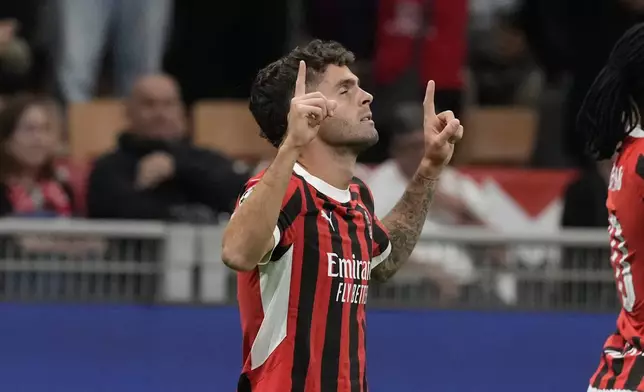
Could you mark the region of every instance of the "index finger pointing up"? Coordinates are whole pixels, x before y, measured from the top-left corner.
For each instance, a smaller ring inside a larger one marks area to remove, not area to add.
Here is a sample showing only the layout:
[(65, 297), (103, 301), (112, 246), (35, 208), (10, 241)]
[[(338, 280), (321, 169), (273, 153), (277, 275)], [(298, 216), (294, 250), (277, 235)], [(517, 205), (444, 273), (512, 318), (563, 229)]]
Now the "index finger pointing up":
[(425, 115), (435, 115), (434, 92), (435, 94), (435, 84), (433, 80), (430, 80), (427, 85), (425, 97), (423, 103)]
[(295, 86), (294, 96), (297, 97), (302, 96), (306, 94), (306, 65), (303, 60), (299, 62), (299, 67), (296, 81)]

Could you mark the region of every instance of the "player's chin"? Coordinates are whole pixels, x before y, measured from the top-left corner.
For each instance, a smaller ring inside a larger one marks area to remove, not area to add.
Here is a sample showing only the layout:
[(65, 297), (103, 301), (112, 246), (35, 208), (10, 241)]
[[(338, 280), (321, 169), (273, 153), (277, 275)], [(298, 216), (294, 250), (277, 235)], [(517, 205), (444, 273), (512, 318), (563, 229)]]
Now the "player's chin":
[(371, 147), (376, 144), (379, 140), (379, 135), (376, 129), (373, 125), (366, 127), (361, 124), (359, 131), (355, 133), (351, 140), (346, 140), (347, 144), (353, 146), (354, 149), (358, 151), (363, 151)]
[(368, 142), (372, 143), (372, 145), (377, 143), (379, 139), (379, 134), (377, 130), (373, 121), (366, 122), (361, 122), (359, 126), (360, 128), (360, 133), (364, 138)]

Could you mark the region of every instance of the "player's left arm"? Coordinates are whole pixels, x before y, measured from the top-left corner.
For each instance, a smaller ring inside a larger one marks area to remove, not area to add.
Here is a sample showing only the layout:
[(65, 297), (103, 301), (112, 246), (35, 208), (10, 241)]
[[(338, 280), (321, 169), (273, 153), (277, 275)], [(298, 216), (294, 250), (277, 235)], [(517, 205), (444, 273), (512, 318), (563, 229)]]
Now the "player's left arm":
[(434, 81), (429, 81), (424, 102), (425, 153), (422, 161), (402, 197), (390, 212), (382, 220), (382, 225), (388, 234), (391, 249), (388, 255), (373, 268), (371, 277), (379, 281), (386, 281), (407, 261), (418, 240), (426, 219), (428, 211), (434, 196), (442, 169), (451, 159), (454, 149), (454, 144), (462, 138), (463, 128), (450, 110), (436, 115), (434, 103)]

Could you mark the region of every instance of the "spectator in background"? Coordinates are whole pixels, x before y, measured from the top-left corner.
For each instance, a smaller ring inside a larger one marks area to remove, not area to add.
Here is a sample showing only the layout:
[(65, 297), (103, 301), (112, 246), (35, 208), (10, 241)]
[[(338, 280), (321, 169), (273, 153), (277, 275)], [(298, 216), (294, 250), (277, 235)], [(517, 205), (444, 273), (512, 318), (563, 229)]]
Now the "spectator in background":
[(166, 70), (178, 79), (183, 89), (186, 103), (190, 105), (199, 100), (210, 98), (225, 98), (248, 99), (249, 92), (258, 70), (283, 54), (288, 38), (291, 20), (294, 8), (289, 8), (289, 4), (298, 5), (299, 1), (283, 0), (260, 1), (254, 0), (217, 1), (209, 0), (181, 0), (175, 2), (174, 26), (166, 59)]
[(91, 218), (122, 219), (151, 219), (212, 222), (220, 212), (231, 212), (239, 191), (249, 176), (245, 173), (237, 173), (232, 162), (214, 152), (194, 147), (187, 139), (185, 110), (180, 97), (179, 87), (173, 79), (164, 75), (154, 75), (141, 78), (136, 84), (127, 102), (127, 114), (131, 127), (120, 135), (117, 151), (106, 154), (97, 161), (90, 176), (88, 194), (88, 213)]
[(569, 165), (564, 150), (562, 134), (563, 130), (564, 107), (567, 78), (566, 68), (570, 61), (569, 56), (571, 52), (567, 38), (563, 33), (565, 27), (562, 22), (562, 2), (558, 0), (521, 0), (518, 9), (518, 22), (524, 34), (527, 45), (536, 63), (542, 72), (543, 78), (542, 90), (537, 99), (538, 123), (536, 139), (533, 145), (531, 163), (532, 167), (547, 168), (563, 168)]
[(466, 0), (380, 0), (379, 5), (375, 74), (377, 83), (387, 89), (388, 101), (416, 101), (424, 94), (426, 82), (431, 79), (436, 83), (436, 104), (438, 108), (454, 108), (458, 117), (462, 104), (463, 75), (467, 53), (467, 42), (468, 4)]
[(526, 44), (524, 35), (520, 28), (514, 11), (507, 10), (498, 12), (495, 16), (496, 23), (487, 32), (473, 31), (471, 36), (470, 65), (476, 93), (476, 103), (482, 106), (523, 104), (521, 105), (530, 105), (538, 98), (541, 82), (541, 77)]
[[(308, 35), (315, 38), (340, 42), (355, 54), (357, 59), (372, 59), (374, 55), (375, 38), (378, 6), (378, 2), (371, 0), (355, 0), (351, 1), (339, 0), (311, 0), (303, 2), (304, 12)], [(334, 19), (334, 23), (328, 22)], [(360, 84), (364, 82), (363, 77)], [(356, 25), (361, 27), (356, 29)]]
[(9, 101), (0, 113), (0, 216), (57, 216), (68, 217), (73, 215), (75, 203), (72, 189), (67, 181), (68, 175), (64, 168), (53, 164), (59, 147), (60, 130), (57, 126), (53, 103), (27, 96), (21, 96)]
[(37, 93), (49, 90), (51, 75), (51, 54), (52, 44), (55, 39), (52, 29), (55, 20), (51, 11), (57, 1), (37, 0), (22, 0), (18, 1), (0, 1), (0, 42), (0, 46), (4, 46), (0, 51), (0, 94), (13, 94), (27, 91)]
[(432, 79), (436, 84), (435, 101), (438, 110), (454, 110), (456, 117), (461, 117), (467, 49), (467, 23), (468, 7), (467, 0), (379, 0), (378, 5), (378, 16), (374, 68), (374, 76), (378, 98), (374, 102), (373, 108), (375, 121), (379, 124), (380, 142), (360, 156), (360, 162), (383, 162), (388, 156), (390, 140), (397, 129), (390, 126), (395, 120), (389, 118), (390, 108), (402, 102), (417, 102), (422, 100), (427, 82)]
[(55, 70), (61, 97), (66, 102), (87, 101), (93, 97), (104, 49), (109, 36), (113, 36), (114, 84), (114, 96), (123, 97), (129, 92), (135, 80), (140, 76), (160, 72), (171, 18), (172, 0), (58, 0), (56, 13), (58, 18), (60, 53)]
[[(376, 201), (375, 210), (377, 215), (384, 216), (394, 207), (414, 174), (424, 152), (423, 116), (421, 107), (399, 107), (395, 114), (396, 121), (391, 150), (392, 159), (386, 161), (371, 171), (364, 181), (370, 187)], [(476, 274), (473, 261), (466, 250), (454, 245), (436, 244), (430, 245), (419, 243), (414, 250), (406, 267), (394, 278), (400, 281), (408, 281), (417, 282), (426, 280), (438, 290), (441, 301), (448, 303), (458, 299), (465, 293), (464, 289), (475, 284)], [(461, 224), (465, 225), (480, 224), (478, 218), (468, 207), (467, 198), (476, 199), (477, 195), (461, 187), (458, 175), (455, 170), (446, 167), (443, 172), (428, 218), (423, 230), (436, 230), (442, 227)]]
[(29, 44), (24, 35), (19, 33), (25, 28), (17, 18), (19, 15), (11, 11), (16, 10), (8, 10), (0, 6), (0, 81), (0, 94), (12, 94), (29, 87), (29, 77), (32, 66), (32, 51)]
[(34, 90), (36, 86), (35, 72), (42, 71), (40, 63), (45, 63), (44, 59), (45, 47), (39, 41), (39, 34), (40, 30), (39, 21), (40, 13), (44, 0), (22, 0), (20, 1), (0, 1), (0, 94), (10, 94), (26, 90)]

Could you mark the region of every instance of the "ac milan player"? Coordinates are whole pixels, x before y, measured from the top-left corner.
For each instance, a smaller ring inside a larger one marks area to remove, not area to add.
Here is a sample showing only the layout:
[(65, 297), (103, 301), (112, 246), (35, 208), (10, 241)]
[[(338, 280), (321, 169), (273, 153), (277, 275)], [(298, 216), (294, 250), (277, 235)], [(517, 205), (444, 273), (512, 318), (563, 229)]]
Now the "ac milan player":
[(259, 71), (251, 91), (250, 108), (265, 137), (279, 150), (267, 171), (249, 181), (223, 236), (223, 258), (226, 265), (238, 271), (238, 295), (243, 333), (243, 368), (237, 391), (272, 392), (276, 391), (313, 392), (367, 392), (365, 330), (365, 309), (370, 278), (385, 281), (405, 262), (417, 241), (441, 171), (451, 158), (455, 142), (461, 138), (463, 129), (450, 111), (436, 115), (433, 101), (434, 83), (429, 82), (424, 105), (425, 155), (410, 185), (392, 212), (380, 221), (374, 214), (374, 204), (369, 189), (353, 175), (357, 154), (378, 141), (378, 134), (371, 119), (370, 105), (373, 97), (359, 86), (359, 81), (349, 68), (355, 57), (338, 43), (315, 40)]
[(644, 356), (642, 342), (644, 335), (644, 132), (641, 126), (641, 115), (644, 105), (644, 24), (639, 24), (627, 31), (616, 44), (611, 53), (607, 64), (596, 79), (585, 99), (578, 117), (578, 127), (588, 135), (588, 148), (598, 160), (614, 158), (614, 162), (609, 181), (607, 202), (612, 265), (622, 306), (617, 322), (617, 331), (610, 336), (605, 343), (599, 367), (590, 380), (589, 392), (602, 391), (644, 391)]

